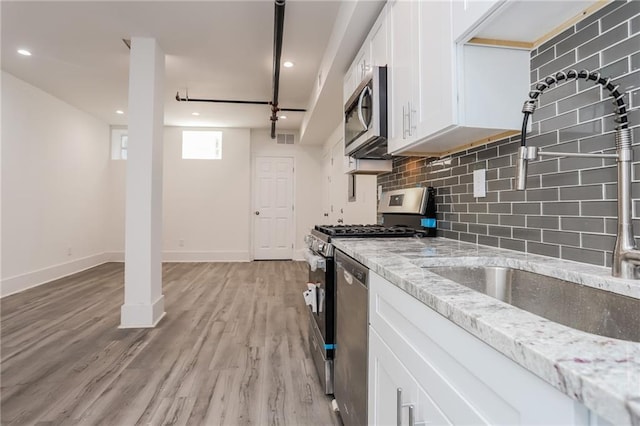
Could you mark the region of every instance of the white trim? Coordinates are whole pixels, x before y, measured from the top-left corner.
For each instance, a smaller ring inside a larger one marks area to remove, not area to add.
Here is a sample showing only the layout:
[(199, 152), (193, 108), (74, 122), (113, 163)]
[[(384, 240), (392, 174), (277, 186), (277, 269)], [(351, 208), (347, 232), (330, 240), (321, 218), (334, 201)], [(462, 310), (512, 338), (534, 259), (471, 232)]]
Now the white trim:
[(108, 260), (106, 261), (111, 262), (118, 262), (123, 263), (125, 259), (125, 255), (124, 251), (115, 251), (113, 252), (105, 252), (105, 254)]
[(164, 310), (164, 295), (161, 295), (156, 301), (151, 304), (137, 304), (131, 305), (123, 304), (121, 307), (121, 323), (118, 328), (122, 329), (133, 328), (154, 328), (166, 314)]
[(298, 249), (294, 250), (293, 255), (293, 259), (291, 260), (298, 261), (304, 261), (305, 259), (303, 254), (305, 250), (304, 248), (302, 249)]
[(0, 284), (0, 298), (8, 296), (65, 277), (91, 268), (110, 261), (107, 253), (101, 253), (59, 264), (7, 278), (3, 278)]
[(250, 254), (248, 250), (241, 250), (237, 251), (163, 251), (163, 262), (250, 262)]

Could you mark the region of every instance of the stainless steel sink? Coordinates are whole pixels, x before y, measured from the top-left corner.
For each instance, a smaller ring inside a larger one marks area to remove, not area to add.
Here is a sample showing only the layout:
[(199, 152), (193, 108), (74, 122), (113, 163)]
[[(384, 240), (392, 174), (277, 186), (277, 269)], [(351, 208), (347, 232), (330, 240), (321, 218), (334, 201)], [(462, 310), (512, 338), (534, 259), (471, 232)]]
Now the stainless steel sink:
[(517, 307), (550, 320), (576, 329), (595, 334), (630, 341), (640, 342), (640, 300), (547, 276), (511, 268), (487, 266), (444, 266), (426, 268), (431, 272)]

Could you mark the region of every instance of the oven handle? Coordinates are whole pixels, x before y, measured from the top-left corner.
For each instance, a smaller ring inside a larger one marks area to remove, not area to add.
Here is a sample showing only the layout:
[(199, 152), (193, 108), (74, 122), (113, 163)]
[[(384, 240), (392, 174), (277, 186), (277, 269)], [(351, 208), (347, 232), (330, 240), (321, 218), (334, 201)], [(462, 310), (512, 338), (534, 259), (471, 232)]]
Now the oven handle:
[(326, 262), (324, 257), (315, 254), (314, 252), (307, 248), (303, 253), (304, 258), (310, 267), (311, 271), (315, 271), (316, 269), (320, 269), (326, 272)]

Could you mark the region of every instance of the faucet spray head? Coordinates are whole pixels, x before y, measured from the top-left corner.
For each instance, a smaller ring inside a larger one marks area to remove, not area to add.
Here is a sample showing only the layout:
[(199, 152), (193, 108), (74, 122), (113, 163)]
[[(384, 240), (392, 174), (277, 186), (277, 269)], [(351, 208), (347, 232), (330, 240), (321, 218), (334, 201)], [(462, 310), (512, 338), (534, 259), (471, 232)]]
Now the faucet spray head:
[(528, 166), (528, 161), (538, 158), (538, 148), (531, 146), (521, 146), (518, 150), (516, 160), (515, 189), (521, 191), (526, 189), (527, 174)]

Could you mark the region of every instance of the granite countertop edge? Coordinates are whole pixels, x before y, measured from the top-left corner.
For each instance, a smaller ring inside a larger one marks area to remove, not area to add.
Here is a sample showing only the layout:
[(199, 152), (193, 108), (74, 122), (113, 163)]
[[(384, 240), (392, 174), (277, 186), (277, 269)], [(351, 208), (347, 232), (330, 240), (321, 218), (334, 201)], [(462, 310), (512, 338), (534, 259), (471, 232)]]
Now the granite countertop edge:
[(428, 271), (427, 266), (466, 265), (486, 265), (507, 266), (539, 273), (630, 296), (640, 299), (640, 283), (610, 277), (610, 269), (569, 261), (441, 238), (419, 239), (345, 238), (332, 241), (335, 247), (357, 260), (407, 293), (467, 331), (534, 374), (613, 424), (640, 424), (640, 343), (630, 342), (585, 333), (550, 321), (482, 294)]

